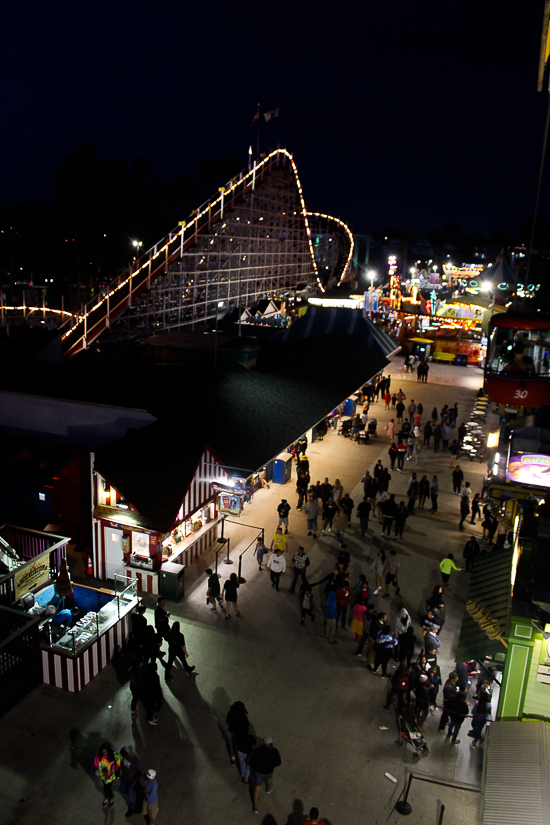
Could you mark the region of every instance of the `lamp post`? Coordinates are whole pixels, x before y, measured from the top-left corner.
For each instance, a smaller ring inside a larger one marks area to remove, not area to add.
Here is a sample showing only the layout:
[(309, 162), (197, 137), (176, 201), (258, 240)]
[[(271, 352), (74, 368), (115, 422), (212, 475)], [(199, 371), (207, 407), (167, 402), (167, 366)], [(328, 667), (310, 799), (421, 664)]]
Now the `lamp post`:
[(376, 276), (376, 272), (374, 270), (370, 270), (367, 274), (370, 279), (369, 298), (369, 316), (372, 321), (373, 301), (373, 288), (374, 280)]
[(218, 317), (219, 309), (225, 307), (225, 301), (217, 301), (216, 306), (216, 312), (215, 335), (215, 340), (214, 363), (214, 367), (218, 366), (217, 365), (217, 352), (218, 330)]

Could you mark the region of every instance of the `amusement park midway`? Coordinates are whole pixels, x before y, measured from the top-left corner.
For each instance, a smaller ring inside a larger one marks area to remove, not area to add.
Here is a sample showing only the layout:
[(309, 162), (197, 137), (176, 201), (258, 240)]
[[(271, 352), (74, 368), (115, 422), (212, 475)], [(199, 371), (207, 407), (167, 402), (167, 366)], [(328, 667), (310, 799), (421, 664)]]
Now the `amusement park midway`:
[[(188, 675), (177, 661), (169, 682), (161, 678), (164, 702), (155, 725), (149, 725), (140, 705), (133, 720), (129, 684), (115, 666), (106, 668), (76, 696), (43, 684), (0, 719), (3, 752), (11, 757), (0, 766), (0, 822), (21, 825), (58, 825), (141, 821), (139, 812), (125, 820), (126, 802), (115, 781), (114, 804), (102, 807), (103, 793), (92, 764), (102, 742), (107, 741), (118, 751), (131, 744), (146, 770), (155, 770), (160, 803), (155, 822), (164, 824), (233, 825), (254, 821), (274, 825), (300, 825), (314, 806), (326, 825), (392, 825), (402, 819), (395, 806), (411, 777), (409, 823), (438, 823), (444, 806), (444, 823), (474, 825), (480, 821), (483, 745), (473, 749), (467, 718), (456, 745), (437, 732), (442, 713), (428, 714), (422, 734), (430, 752), (426, 758), (415, 762), (410, 744), (398, 747), (395, 713), (384, 709), (390, 682), (366, 667), (367, 658), (355, 656), (357, 644), (349, 626), (337, 629), (334, 645), (327, 641), (324, 628), (325, 585), (313, 587), (313, 619), (301, 624), (299, 587), (291, 594), (291, 559), (301, 545), (310, 559), (307, 580), (316, 583), (332, 572), (341, 549), (334, 532), (308, 534), (305, 512), (297, 510), (295, 467), (289, 482), (259, 489), (244, 509), (239, 522), (225, 525), (231, 540), (231, 559), (236, 562), (254, 534), (248, 525), (264, 528), (268, 550), (277, 524), (277, 508), (283, 497), (291, 504), (285, 572), (276, 591), (264, 562), (260, 571), (251, 547), (244, 555), (238, 599), (239, 616), (209, 609), (205, 571), (216, 563), (213, 554), (202, 556), (187, 572), (185, 599), (166, 605), (172, 622), (179, 619), (193, 673)], [(404, 502), (411, 472), (439, 479), (439, 507), (434, 514), (427, 505), (407, 518), (402, 539), (384, 539), (376, 514), (371, 514), (367, 535), (362, 540), (356, 510), (363, 497), (362, 476), (380, 461), (389, 468), (387, 424), (395, 414), (381, 399), (368, 412), (378, 420), (377, 436), (364, 446), (331, 430), (308, 448), (311, 482), (339, 479), (354, 502), (350, 528), (344, 530), (352, 592), (363, 573), (374, 591), (377, 581), (371, 565), (380, 550), (397, 552), (400, 585), (385, 598), (385, 585), (371, 600), (377, 611), (386, 612), (392, 633), (404, 608), (410, 616), (417, 640), (413, 662), (424, 645), (421, 620), (426, 611), (425, 601), (441, 581), (440, 562), (452, 552), (457, 567), (462, 568), (464, 544), (474, 534), (482, 545), (482, 527), (467, 520), (461, 532), (459, 496), (453, 493), (451, 453), (424, 447), (417, 461), (406, 461), (403, 472), (392, 472), (388, 491)], [(400, 355), (389, 366), (392, 392), (402, 389), (407, 402), (423, 403), (425, 422), (435, 407), (458, 404), (458, 424), (467, 420), (484, 377), (479, 367), (432, 363), (428, 383), (418, 383), (416, 373), (405, 373)], [(243, 782), (229, 755), (226, 719), (231, 704), (243, 701), (256, 743), (269, 736), (282, 759), (274, 774), (272, 793), (261, 788), (255, 816), (250, 783)], [(438, 656), (443, 684), (456, 665), (455, 654), (467, 593), (469, 572), (453, 571), (445, 597), (446, 620)], [(458, 460), (474, 492), (480, 492), (486, 466), (466, 459)], [(224, 565), (220, 554), (218, 569), (222, 586), (238, 564)], [(154, 626), (155, 599), (145, 595), (147, 621)], [(396, 665), (392, 656), (387, 668), (390, 678)], [(475, 681), (468, 698), (472, 711)], [(73, 578), (84, 572), (75, 566)]]

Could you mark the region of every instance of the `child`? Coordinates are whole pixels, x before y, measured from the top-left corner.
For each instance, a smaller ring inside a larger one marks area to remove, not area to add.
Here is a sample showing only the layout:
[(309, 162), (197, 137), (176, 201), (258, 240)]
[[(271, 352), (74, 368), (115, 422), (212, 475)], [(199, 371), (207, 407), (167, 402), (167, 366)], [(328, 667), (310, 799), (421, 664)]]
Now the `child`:
[(364, 630), (364, 615), (367, 609), (364, 602), (357, 602), (353, 607), (352, 611), (353, 613), (353, 618), (350, 624), (350, 630), (355, 633), (355, 639), (358, 640), (362, 637)]
[(267, 550), (261, 538), (259, 538), (254, 552), (256, 556), (260, 572), (262, 569), (263, 557)]
[(315, 618), (315, 614), (313, 613), (312, 606), (313, 601), (312, 596), (312, 590), (310, 586), (306, 586), (304, 590), (302, 601), (301, 614), (301, 624), (304, 624), (306, 614), (310, 616), (312, 622)]

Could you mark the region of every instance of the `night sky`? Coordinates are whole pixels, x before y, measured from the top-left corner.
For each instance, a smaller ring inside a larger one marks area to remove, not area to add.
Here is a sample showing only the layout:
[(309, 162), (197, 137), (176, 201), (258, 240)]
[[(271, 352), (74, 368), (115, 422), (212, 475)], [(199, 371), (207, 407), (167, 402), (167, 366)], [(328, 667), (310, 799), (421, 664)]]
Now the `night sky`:
[[(63, 1), (4, 0), (0, 30), (3, 171), (0, 198), (6, 204), (50, 199), (50, 182), (62, 160), (81, 140), (96, 142), (102, 158), (149, 156), (157, 174), (168, 180), (193, 171), (198, 159), (233, 154), (245, 168), (249, 143), (256, 147), (256, 132), (249, 126), (259, 101), (263, 112), (280, 107), (280, 122), (261, 126), (260, 151), (279, 142), (295, 154), (308, 208), (340, 216), (358, 233), (381, 227), (412, 228), (421, 233), (454, 221), (466, 231), (488, 232), (493, 226), (522, 221), (533, 211), (548, 94), (536, 92), (543, 0), (522, 3), (492, 0), (420, 2), (218, 2), (185, 3), (168, 0)], [(550, 217), (549, 175), (545, 176), (540, 212)]]

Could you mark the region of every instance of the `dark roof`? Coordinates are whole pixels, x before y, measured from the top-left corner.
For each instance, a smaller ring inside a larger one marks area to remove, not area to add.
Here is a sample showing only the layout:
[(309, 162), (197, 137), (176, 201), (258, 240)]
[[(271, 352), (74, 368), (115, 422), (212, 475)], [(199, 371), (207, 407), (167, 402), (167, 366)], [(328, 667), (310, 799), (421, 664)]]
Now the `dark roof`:
[(22, 503), (36, 493), (46, 484), (62, 469), (74, 459), (73, 451), (53, 449), (37, 444), (28, 443), (0, 435), (0, 465), (2, 469), (0, 476), (0, 520), (4, 519)]
[[(505, 550), (499, 547), (489, 553), (481, 554), (475, 561), (474, 569), (470, 576), (468, 599), (483, 604), (492, 618), (499, 622), (502, 636), (507, 639), (509, 630), (511, 603), (511, 579), (513, 548)], [(465, 608), (456, 656), (457, 662), (472, 659), (483, 659), (487, 656), (506, 653), (506, 646), (500, 641), (489, 637)]]

